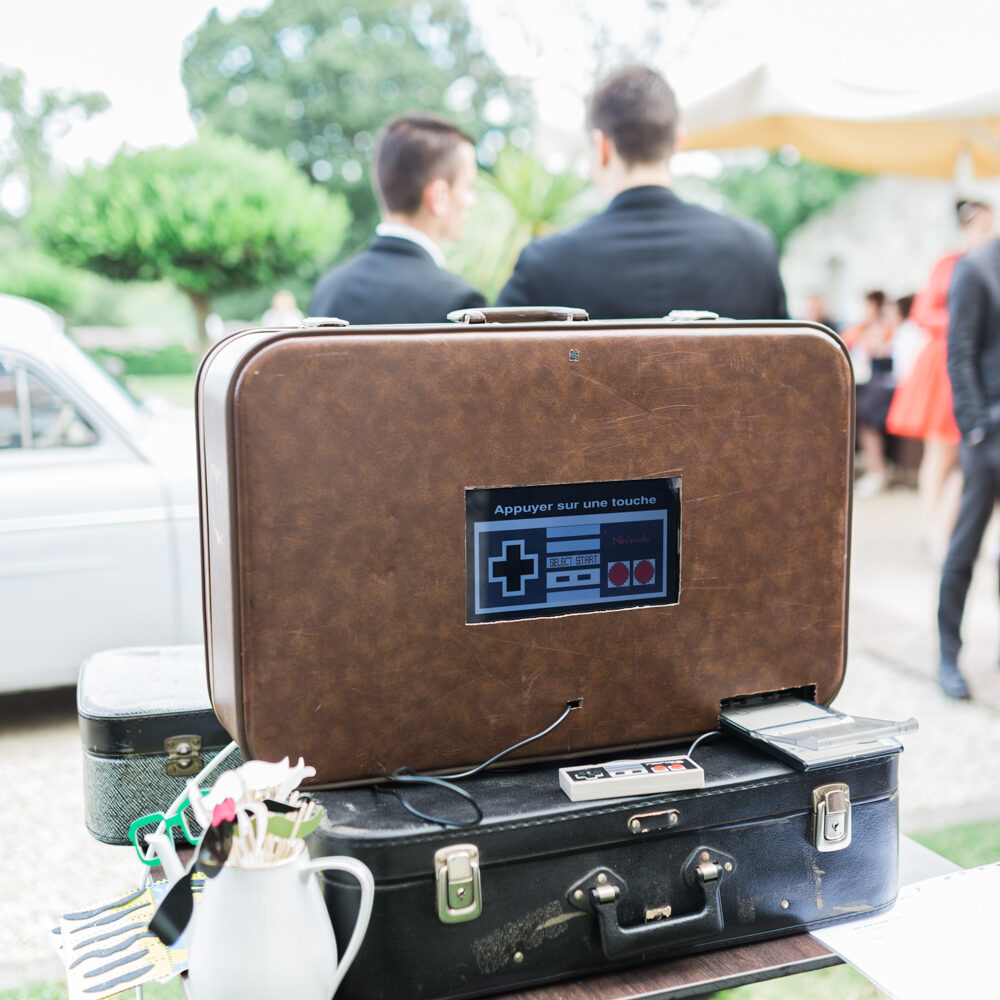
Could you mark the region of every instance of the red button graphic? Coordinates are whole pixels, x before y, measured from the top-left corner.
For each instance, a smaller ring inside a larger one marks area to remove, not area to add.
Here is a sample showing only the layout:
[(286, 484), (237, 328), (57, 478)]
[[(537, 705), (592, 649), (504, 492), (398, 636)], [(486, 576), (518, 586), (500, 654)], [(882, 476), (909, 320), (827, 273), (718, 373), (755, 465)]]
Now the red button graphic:
[(618, 562), (611, 565), (608, 571), (608, 575), (609, 583), (613, 586), (619, 587), (625, 585), (628, 581), (630, 577), (630, 573), (626, 564), (622, 562)]
[(655, 572), (653, 564), (647, 560), (643, 560), (635, 563), (634, 574), (636, 582), (641, 585), (649, 584), (652, 580)]
[(661, 772), (667, 770), (667, 765), (663, 764), (651, 764), (651, 770), (655, 772)]

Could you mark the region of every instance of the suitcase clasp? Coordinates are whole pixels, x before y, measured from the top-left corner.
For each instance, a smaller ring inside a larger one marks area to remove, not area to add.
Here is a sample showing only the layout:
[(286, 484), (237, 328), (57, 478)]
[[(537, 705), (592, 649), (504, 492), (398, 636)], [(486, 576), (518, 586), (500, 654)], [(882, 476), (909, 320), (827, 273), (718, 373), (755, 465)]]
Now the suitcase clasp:
[(814, 789), (812, 794), (813, 802), (813, 844), (818, 851), (825, 852), (838, 851), (850, 845), (852, 836), (850, 790), (846, 783), (831, 783)]
[(198, 774), (204, 766), (204, 762), (200, 756), (202, 741), (200, 735), (181, 735), (167, 738), (164, 742), (164, 750), (168, 756), (165, 765), (166, 775), (174, 777), (188, 777)]
[(482, 913), (482, 902), (479, 855), (477, 847), (471, 844), (461, 844), (444, 847), (435, 852), (434, 863), (437, 894), (438, 918), (445, 923), (467, 922), (476, 918)]

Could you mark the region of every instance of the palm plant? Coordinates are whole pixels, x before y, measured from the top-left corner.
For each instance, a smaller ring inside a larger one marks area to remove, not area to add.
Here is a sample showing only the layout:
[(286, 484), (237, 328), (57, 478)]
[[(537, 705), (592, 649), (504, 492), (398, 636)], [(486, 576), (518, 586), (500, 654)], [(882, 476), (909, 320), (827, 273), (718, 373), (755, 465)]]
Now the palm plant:
[(449, 253), (449, 266), (482, 292), (492, 303), (512, 270), (522, 247), (531, 240), (569, 225), (594, 211), (599, 197), (576, 172), (569, 171), (553, 174), (536, 158), (512, 147), (505, 147), (499, 155), (492, 173), (481, 173), (477, 189), (479, 203), (471, 215), (464, 238)]

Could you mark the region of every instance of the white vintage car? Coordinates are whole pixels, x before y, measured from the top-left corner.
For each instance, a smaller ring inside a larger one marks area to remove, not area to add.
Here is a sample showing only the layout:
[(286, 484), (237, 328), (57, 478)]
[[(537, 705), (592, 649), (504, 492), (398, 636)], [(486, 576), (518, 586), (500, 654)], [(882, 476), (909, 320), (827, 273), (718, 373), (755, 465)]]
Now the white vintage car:
[(0, 693), (72, 684), (82, 661), (93, 652), (114, 647), (202, 642), (194, 418), (186, 411), (157, 413), (137, 403), (66, 337), (60, 317), (40, 304), (0, 294)]

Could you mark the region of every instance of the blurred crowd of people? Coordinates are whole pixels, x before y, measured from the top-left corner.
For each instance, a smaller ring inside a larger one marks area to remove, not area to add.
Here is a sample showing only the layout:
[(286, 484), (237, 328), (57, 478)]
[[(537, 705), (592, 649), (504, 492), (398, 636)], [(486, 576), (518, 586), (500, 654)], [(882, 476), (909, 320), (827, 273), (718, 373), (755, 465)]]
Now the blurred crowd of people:
[[(839, 328), (839, 333), (852, 354), (857, 386), (857, 428), (859, 477), (855, 487), (855, 497), (864, 500), (891, 485), (886, 445), (894, 438), (919, 440), (922, 444), (916, 479), (924, 516), (925, 532), (922, 543), (937, 563), (944, 558), (957, 513), (962, 481), (958, 458), (961, 435), (955, 418), (951, 386), (947, 368), (948, 295), (955, 263), (964, 254), (989, 242), (997, 235), (992, 207), (978, 201), (962, 200), (955, 205), (961, 246), (943, 255), (932, 268), (924, 286), (916, 292), (893, 299), (877, 288), (866, 292), (859, 321)], [(811, 295), (804, 304), (805, 318), (838, 329), (821, 295)]]
[[(938, 606), (940, 654), (938, 681), (945, 694), (957, 698), (969, 698), (969, 689), (958, 667), (965, 602), (983, 536), (1000, 494), (1000, 247), (992, 208), (980, 201), (962, 200), (955, 203), (961, 246), (941, 257), (933, 266), (924, 287), (915, 294), (889, 300), (881, 289), (866, 293), (860, 320), (839, 331), (853, 358), (856, 381), (856, 419), (860, 474), (854, 496), (862, 501), (889, 486), (886, 455), (887, 439), (919, 439), (923, 446), (916, 480), (924, 514), (924, 547), (942, 567)], [(816, 295), (807, 304), (808, 318), (836, 328)]]

